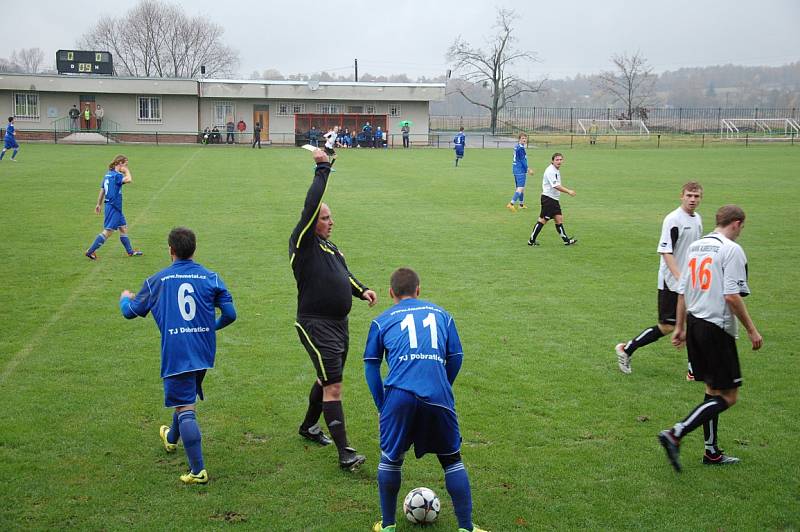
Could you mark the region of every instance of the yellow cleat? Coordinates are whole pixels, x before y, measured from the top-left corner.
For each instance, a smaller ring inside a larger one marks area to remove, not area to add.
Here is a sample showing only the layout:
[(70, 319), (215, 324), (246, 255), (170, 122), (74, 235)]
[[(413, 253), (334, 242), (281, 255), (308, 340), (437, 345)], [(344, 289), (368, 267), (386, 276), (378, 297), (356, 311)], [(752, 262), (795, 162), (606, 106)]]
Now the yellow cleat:
[(197, 474), (193, 474), (191, 471), (186, 474), (180, 476), (180, 480), (186, 484), (204, 484), (208, 483), (209, 478), (206, 470), (204, 469)]
[(396, 528), (396, 524), (390, 525), (388, 527), (384, 528), (382, 526), (382, 520), (380, 520), (374, 524), (372, 528), (372, 532), (395, 532)]
[(517, 211), (513, 203), (509, 202), (506, 206), (512, 213)]
[(165, 425), (160, 426), (160, 437), (165, 448), (166, 452), (170, 453), (175, 452), (177, 448), (177, 444), (170, 443), (167, 438), (167, 436), (171, 428)]
[[(477, 526), (473, 525), (472, 531), (471, 532), (489, 532), (485, 530), (477, 527)], [(467, 530), (462, 528), (459, 528), (459, 532), (470, 532), (470, 531)]]
[(518, 207), (518, 209), (528, 209), (528, 207), (527, 206), (523, 204), (519, 204)]

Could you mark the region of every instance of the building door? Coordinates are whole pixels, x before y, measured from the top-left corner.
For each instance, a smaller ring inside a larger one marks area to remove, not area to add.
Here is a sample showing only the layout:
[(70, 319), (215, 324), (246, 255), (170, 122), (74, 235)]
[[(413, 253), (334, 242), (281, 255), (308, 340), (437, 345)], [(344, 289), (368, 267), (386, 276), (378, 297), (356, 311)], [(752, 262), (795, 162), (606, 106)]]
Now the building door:
[(91, 114), (88, 130), (94, 130), (97, 128), (95, 114), (96, 106), (95, 97), (92, 95), (80, 95), (79, 102), (79, 109), (80, 113), (79, 122), (81, 130), (86, 130), (86, 123), (84, 119), (84, 113), (87, 106), (89, 107)]
[(260, 123), (262, 127), (260, 136), (262, 141), (269, 141), (269, 105), (255, 105), (253, 113), (253, 127), (255, 128), (255, 123)]

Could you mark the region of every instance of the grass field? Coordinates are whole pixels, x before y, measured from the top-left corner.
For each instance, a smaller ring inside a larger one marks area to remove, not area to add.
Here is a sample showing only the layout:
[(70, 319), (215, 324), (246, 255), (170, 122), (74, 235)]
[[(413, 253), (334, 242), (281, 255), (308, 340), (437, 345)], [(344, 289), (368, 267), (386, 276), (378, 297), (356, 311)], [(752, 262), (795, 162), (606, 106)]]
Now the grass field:
[[(579, 194), (562, 200), (567, 230), (580, 244), (565, 248), (549, 224), (535, 249), (524, 245), (538, 210), (539, 177), (551, 154), (539, 148), (528, 155), (538, 175), (528, 181), (529, 212), (512, 214), (503, 208), (513, 191), (510, 150), (470, 150), (457, 170), (450, 150), (355, 150), (342, 153), (326, 194), (336, 222), (332, 238), (346, 255), (351, 271), (380, 295), (376, 309), (356, 301), (351, 315), (351, 350), (345, 378), (345, 408), (351, 441), (369, 460), (355, 475), (339, 471), (333, 449), (308, 446), (295, 432), (305, 410), (313, 370), (293, 328), (296, 292), (286, 247), (313, 172), (309, 153), (299, 149), (204, 149), (196, 147), (24, 145), (17, 164), (0, 161), (0, 257), (4, 275), (0, 321), (0, 530), (29, 529), (149, 530), (225, 528), (298, 531), (366, 531), (380, 515), (376, 488), (377, 418), (360, 360), (370, 320), (389, 305), (388, 277), (396, 266), (413, 266), (422, 276), (422, 296), (446, 307), (457, 321), (466, 356), (455, 390), (464, 440), (462, 452), (472, 483), (475, 523), (492, 531), (554, 529), (799, 530), (800, 512), (798, 297), (800, 150), (783, 145), (748, 148), (566, 151), (563, 182)], [(713, 214), (722, 203), (739, 203), (749, 216), (740, 241), (748, 255), (752, 295), (746, 301), (766, 344), (758, 354), (750, 351), (745, 337), (739, 343), (744, 380), (739, 403), (721, 416), (720, 441), (726, 451), (743, 459), (739, 466), (718, 469), (701, 466), (702, 430), (689, 435), (683, 446), (684, 474), (673, 474), (655, 434), (683, 417), (704, 396), (701, 384), (685, 382), (685, 356), (663, 340), (636, 353), (629, 377), (618, 372), (612, 347), (656, 322), (656, 248), (662, 217), (677, 206), (680, 186), (692, 177), (706, 186), (701, 212), (706, 230), (713, 229)], [(159, 334), (151, 319), (125, 321), (116, 305), (121, 289), (138, 290), (145, 277), (168, 265), (166, 234), (179, 223), (198, 232), (197, 261), (220, 273), (233, 294), (240, 319), (218, 335), (217, 367), (205, 381), (206, 400), (198, 408), (210, 484), (184, 487), (177, 478), (186, 468), (185, 454), (165, 455), (158, 438), (158, 425), (168, 422), (159, 375)], [(97, 264), (82, 256), (103, 223), (92, 211), (105, 166), (120, 149), (129, 156), (134, 183), (125, 188), (125, 208), (133, 244), (146, 254), (128, 259), (115, 235), (100, 250)], [(401, 494), (423, 484), (441, 495), (444, 510), (431, 532), (457, 529), (437, 460), (406, 460)], [(399, 515), (398, 531), (415, 529)]]

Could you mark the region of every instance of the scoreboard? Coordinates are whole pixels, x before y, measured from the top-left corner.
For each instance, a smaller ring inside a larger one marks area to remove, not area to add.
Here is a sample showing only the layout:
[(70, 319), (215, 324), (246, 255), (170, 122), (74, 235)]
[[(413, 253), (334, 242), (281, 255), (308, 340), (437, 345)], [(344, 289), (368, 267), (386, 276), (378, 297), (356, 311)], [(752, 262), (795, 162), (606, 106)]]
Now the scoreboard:
[(98, 74), (113, 75), (113, 69), (112, 54), (105, 51), (90, 51), (58, 50), (56, 54), (56, 63), (58, 74), (68, 73), (85, 74)]

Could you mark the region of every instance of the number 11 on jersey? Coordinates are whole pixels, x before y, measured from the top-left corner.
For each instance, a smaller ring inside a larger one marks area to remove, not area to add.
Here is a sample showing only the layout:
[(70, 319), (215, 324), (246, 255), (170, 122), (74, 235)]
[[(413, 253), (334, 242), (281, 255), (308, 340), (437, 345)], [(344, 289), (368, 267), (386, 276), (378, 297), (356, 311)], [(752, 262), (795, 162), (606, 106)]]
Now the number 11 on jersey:
[[(413, 314), (408, 313), (401, 323), (401, 330), (408, 330), (409, 340), (409, 347), (415, 350), (418, 346), (416, 327)], [(429, 313), (422, 322), (423, 328), (427, 326), (430, 330), (431, 344), (431, 348), (438, 350), (438, 334), (435, 317), (433, 313)]]

